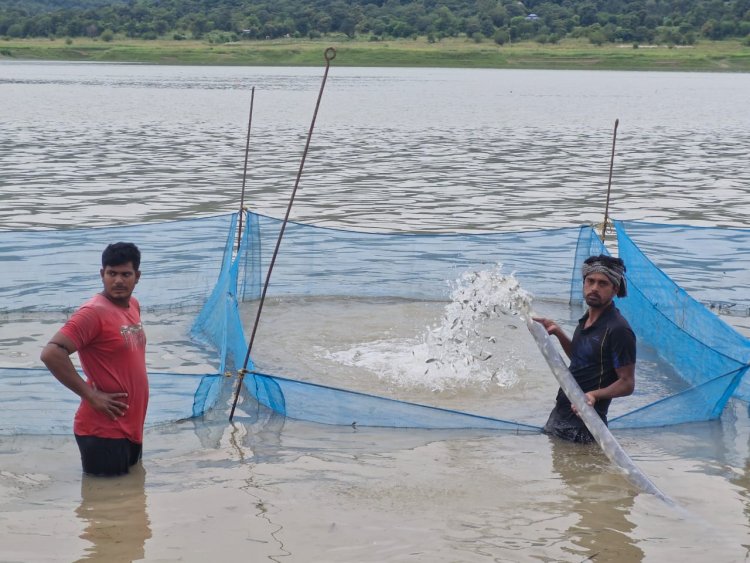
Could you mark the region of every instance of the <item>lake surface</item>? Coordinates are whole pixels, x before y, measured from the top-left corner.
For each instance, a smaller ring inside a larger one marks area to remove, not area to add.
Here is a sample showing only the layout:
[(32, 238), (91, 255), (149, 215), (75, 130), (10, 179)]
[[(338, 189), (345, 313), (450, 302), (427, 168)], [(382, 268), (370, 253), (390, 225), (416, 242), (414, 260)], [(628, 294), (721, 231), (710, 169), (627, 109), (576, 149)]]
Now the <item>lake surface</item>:
[[(637, 465), (690, 514), (685, 516), (636, 491), (596, 448), (578, 448), (538, 435), (338, 428), (260, 416), (229, 425), (223, 415), (149, 430), (144, 451), (145, 473), (118, 481), (116, 488), (82, 478), (71, 436), (0, 437), (0, 560), (88, 560), (200, 561), (240, 557), (276, 561), (649, 561), (746, 561), (750, 550), (750, 429), (746, 404), (731, 402), (720, 421), (616, 434)], [(613, 218), (707, 226), (747, 227), (750, 214), (750, 75), (571, 71), (340, 68), (332, 66), (291, 220), (370, 231), (440, 232), (539, 229), (601, 222), (604, 216), (614, 123), (619, 118), (609, 213)], [(43, 229), (150, 222), (207, 215), (239, 209), (251, 88), (256, 88), (245, 204), (256, 212), (282, 217), (293, 186), (322, 75), (322, 68), (167, 67), (139, 65), (0, 62), (0, 230)], [(327, 363), (348, 352), (352, 335), (322, 320), (328, 349), (320, 349), (310, 331), (326, 306), (271, 303), (268, 334), (281, 341), (296, 313), (305, 315), (294, 340), (259, 350), (273, 366), (289, 355), (313, 363), (317, 354)], [(59, 322), (35, 318), (33, 338), (15, 334), (5, 318), (0, 336), (32, 360)], [(165, 348), (152, 350), (155, 363), (179, 360), (184, 340), (164, 335)], [(387, 383), (389, 396), (430, 393), (392, 377)], [(546, 413), (557, 386), (534, 379)], [(520, 347), (517, 354), (534, 371), (544, 370), (533, 349)], [(381, 324), (389, 310), (368, 304), (356, 310)], [(485, 391), (464, 386), (457, 402), (466, 408)], [(409, 315), (428, 323), (438, 310)], [(338, 307), (336, 314), (352, 315), (352, 308)]]
[[(614, 218), (729, 226), (747, 226), (750, 184), (747, 149), (750, 144), (749, 75), (513, 70), (331, 68), (292, 219), (326, 225), (408, 231), (515, 230), (603, 221), (614, 124), (619, 119), (612, 185), (611, 213)], [(322, 75), (322, 68), (160, 67), (139, 65), (18, 63), (0, 63), (3, 138), (0, 147), (1, 228), (34, 228), (156, 220), (233, 210), (239, 207), (251, 87), (256, 90), (245, 202), (255, 211), (281, 217), (293, 186)]]

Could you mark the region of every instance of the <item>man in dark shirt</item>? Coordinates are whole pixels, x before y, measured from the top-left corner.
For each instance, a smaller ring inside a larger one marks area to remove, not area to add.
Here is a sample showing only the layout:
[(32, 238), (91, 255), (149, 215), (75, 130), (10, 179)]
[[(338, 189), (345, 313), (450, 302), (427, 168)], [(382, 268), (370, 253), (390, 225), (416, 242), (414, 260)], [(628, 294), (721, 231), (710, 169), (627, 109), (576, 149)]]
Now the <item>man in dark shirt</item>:
[[(635, 384), (636, 338), (627, 321), (613, 304), (613, 297), (626, 297), (625, 266), (621, 259), (603, 255), (588, 257), (582, 268), (584, 298), (589, 309), (580, 320), (571, 340), (554, 321), (544, 318), (533, 319), (543, 324), (548, 333), (556, 337), (570, 360), (570, 370), (584, 393), (588, 404), (593, 406), (606, 424), (608, 409), (613, 398), (632, 394)], [(591, 443), (594, 439), (561, 388), (557, 393), (556, 403), (543, 430), (546, 433), (574, 442)]]

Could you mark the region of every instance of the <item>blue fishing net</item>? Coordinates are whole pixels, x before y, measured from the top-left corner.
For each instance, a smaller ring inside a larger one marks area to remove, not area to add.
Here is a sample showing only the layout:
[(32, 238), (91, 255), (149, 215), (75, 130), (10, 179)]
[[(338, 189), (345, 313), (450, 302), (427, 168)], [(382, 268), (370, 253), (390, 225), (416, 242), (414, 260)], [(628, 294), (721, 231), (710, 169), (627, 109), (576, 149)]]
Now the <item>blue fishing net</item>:
[[(42, 345), (65, 322), (65, 317), (102, 288), (99, 273), (102, 249), (110, 242), (133, 241), (141, 248), (143, 275), (137, 287), (137, 295), (142, 305), (147, 334), (155, 327), (148, 327), (155, 314), (170, 313), (165, 317), (163, 330), (167, 333), (178, 316), (194, 317), (207, 301), (221, 273), (228, 237), (232, 237), (236, 216), (227, 215), (202, 219), (118, 227), (62, 230), (0, 232), (0, 314), (6, 327), (11, 327), (20, 350), (24, 341), (45, 335)], [(0, 433), (67, 433), (72, 431), (72, 421), (79, 399), (55, 380), (37, 359), (41, 345), (23, 354), (14, 354), (14, 348), (8, 344), (9, 356), (0, 360)], [(151, 394), (146, 423), (153, 425), (202, 415), (215, 404), (223, 379), (215, 369), (208, 373), (192, 373), (187, 369), (182, 372), (149, 372)], [(17, 356), (21, 365), (13, 366), (11, 360)], [(35, 334), (23, 334), (28, 329)]]
[[(637, 414), (642, 420), (661, 419), (688, 421), (716, 418), (732, 393), (744, 400), (750, 400), (750, 386), (744, 377), (750, 366), (750, 339), (740, 334), (716, 314), (721, 303), (724, 310), (742, 314), (749, 301), (747, 289), (750, 285), (750, 230), (655, 225), (650, 223), (616, 222), (619, 255), (626, 261), (632, 293), (618, 305), (628, 317), (640, 337), (648, 340), (690, 386), (678, 396), (670, 398), (669, 403), (653, 406), (654, 411), (671, 411), (669, 418), (662, 412)], [(664, 269), (669, 269), (675, 279), (681, 279), (688, 291), (666, 274)], [(657, 260), (663, 265), (664, 270), (656, 265)]]
[[(530, 232), (453, 235), (376, 234), (317, 227), (288, 222), (268, 289), (267, 297), (304, 296), (386, 297), (407, 299), (445, 301), (450, 293), (450, 283), (467, 270), (487, 269), (501, 263), (535, 294), (563, 302), (568, 300), (568, 286), (551, 280), (570, 279), (579, 233), (589, 227)], [(437, 428), (487, 428), (513, 430), (538, 430), (538, 426), (399, 401), (274, 375), (255, 373), (250, 360), (244, 385), (257, 402), (285, 416), (321, 423), (372, 426)], [(245, 222), (239, 252), (226, 259), (216, 290), (192, 328), (196, 338), (213, 344), (224, 356), (222, 365), (230, 371), (243, 367), (247, 347), (240, 316), (237, 312), (238, 302), (259, 299), (282, 224), (280, 220), (249, 213)]]
[[(309, 295), (380, 296), (445, 301), (449, 292), (448, 282), (465, 271), (482, 269), (501, 262), (537, 298), (581, 303), (580, 267), (586, 256), (609, 252), (591, 227), (512, 233), (427, 235), (360, 233), (292, 223), (288, 224), (268, 291), (269, 296)], [(666, 364), (657, 377), (641, 380), (630, 410), (616, 413), (612, 420), (613, 427), (657, 426), (716, 418), (747, 370), (746, 360), (727, 359), (722, 350), (723, 336), (696, 346), (694, 334), (662, 315), (654, 315), (654, 303), (671, 303), (679, 309), (684, 292), (656, 269), (646, 269), (623, 240), (619, 248), (628, 266), (630, 296), (617, 304), (632, 322), (649, 361), (649, 352)], [(443, 426), (451, 427), (454, 422), (440, 417), (438, 422), (419, 422), (415, 405), (400, 402), (398, 416), (392, 416), (380, 398), (271, 375), (250, 373), (245, 387), (256, 400), (279, 413), (296, 418), (334, 424)], [(245, 268), (238, 281), (242, 299), (257, 300), (282, 221), (250, 213), (244, 236), (249, 246), (242, 258)], [(696, 302), (694, 312), (729, 335), (738, 336)], [(559, 284), (560, 279), (570, 280), (570, 284)], [(514, 421), (505, 421), (511, 429)], [(741, 337), (737, 345), (744, 346)]]
[(102, 288), (99, 276), (102, 249), (110, 242), (127, 241), (136, 243), (142, 251), (142, 269), (145, 273), (137, 288), (138, 297), (145, 307), (164, 309), (170, 308), (201, 307), (212, 290), (222, 266), (222, 257), (226, 247), (225, 241), (235, 218), (231, 214), (209, 218), (117, 227), (59, 230), (0, 232), (0, 259), (2, 282), (0, 289), (0, 312), (35, 311), (72, 311)]
[[(482, 428), (513, 431), (539, 431), (539, 426), (509, 418), (483, 416), (333, 387), (273, 373), (256, 372), (252, 357), (245, 363), (249, 336), (240, 311), (244, 305), (257, 305), (282, 224), (280, 220), (244, 212), (240, 237), (237, 213), (177, 222), (106, 228), (47, 231), (0, 232), (0, 313), (13, 322), (24, 315), (52, 316), (55, 324), (101, 288), (97, 273), (102, 249), (107, 243), (122, 240), (135, 242), (142, 249), (144, 272), (136, 292), (145, 310), (155, 314), (166, 311), (189, 320), (179, 326), (210, 356), (212, 369), (197, 374), (183, 369), (155, 370), (149, 374), (152, 388), (147, 424), (157, 424), (205, 414), (210, 409), (226, 410), (227, 388), (244, 367), (245, 412), (254, 404), (292, 418), (328, 424), (394, 427), (447, 428)], [(578, 305), (581, 300), (580, 264), (587, 256), (607, 251), (591, 227), (479, 234), (414, 234), (366, 233), (288, 223), (268, 289), (267, 298), (307, 297), (390, 298), (436, 302), (448, 301), (453, 282), (465, 272), (490, 269), (500, 263), (538, 300)], [(639, 357), (662, 366), (653, 377), (639, 378), (635, 398), (616, 402), (630, 410), (613, 412), (612, 427), (656, 426), (716, 418), (745, 375), (750, 357), (748, 342), (660, 270), (643, 253), (618, 222), (618, 251), (628, 265), (629, 296), (617, 302), (639, 337)], [(0, 433), (69, 432), (78, 400), (37, 364), (0, 367)], [(733, 294), (722, 295), (716, 299), (741, 301)], [(544, 412), (551, 406), (547, 400), (538, 410)]]
[[(549, 298), (568, 301), (568, 287), (559, 280), (570, 280), (580, 231), (591, 232), (590, 226), (536, 231), (476, 234), (400, 234), (356, 232), (288, 222), (267, 295), (306, 295), (363, 297), (382, 296), (430, 300), (446, 300), (450, 292), (450, 283), (466, 271), (488, 268), (501, 263), (506, 271), (513, 272), (525, 288), (539, 298)], [(246, 231), (253, 253), (246, 263), (248, 267), (240, 293), (243, 299), (257, 298), (282, 224), (280, 220), (250, 213)]]
[(701, 227), (682, 225), (669, 225), (636, 221), (617, 221), (618, 228), (661, 270), (692, 297), (714, 312), (725, 317), (750, 317), (750, 229), (719, 227)]

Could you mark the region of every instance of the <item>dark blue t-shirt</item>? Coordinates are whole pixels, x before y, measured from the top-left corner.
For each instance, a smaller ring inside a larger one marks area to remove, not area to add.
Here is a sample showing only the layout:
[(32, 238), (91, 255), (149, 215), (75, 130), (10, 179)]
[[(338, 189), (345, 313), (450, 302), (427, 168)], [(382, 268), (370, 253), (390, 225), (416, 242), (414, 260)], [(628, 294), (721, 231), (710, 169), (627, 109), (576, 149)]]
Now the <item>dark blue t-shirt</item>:
[[(634, 364), (636, 360), (636, 338), (629, 324), (612, 303), (591, 327), (583, 328), (588, 317), (588, 312), (580, 319), (572, 340), (570, 371), (580, 386), (584, 393), (609, 386), (618, 379), (615, 369)], [(561, 388), (557, 395), (555, 410), (556, 417), (559, 423), (577, 427), (585, 426), (583, 422), (571, 409), (570, 402)], [(607, 413), (612, 399), (596, 400), (595, 408), (603, 420), (607, 423)]]

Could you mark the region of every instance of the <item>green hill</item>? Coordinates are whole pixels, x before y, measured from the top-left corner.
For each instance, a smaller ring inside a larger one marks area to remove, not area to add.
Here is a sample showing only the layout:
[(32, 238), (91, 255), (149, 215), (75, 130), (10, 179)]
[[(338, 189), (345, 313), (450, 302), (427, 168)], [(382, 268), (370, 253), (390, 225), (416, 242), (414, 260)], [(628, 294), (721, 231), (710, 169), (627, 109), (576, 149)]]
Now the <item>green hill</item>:
[(509, 42), (532, 41), (542, 44), (555, 44), (564, 39), (581, 39), (596, 45), (608, 43), (641, 44), (691, 45), (700, 40), (738, 39), (750, 44), (750, 0), (525, 0), (297, 0), (0, 0), (0, 38), (100, 38), (106, 41), (123, 38), (134, 39), (204, 40), (213, 44), (285, 38), (316, 39), (334, 34), (374, 41), (421, 38), (431, 42), (460, 37), (479, 43), (486, 42), (502, 45)]

